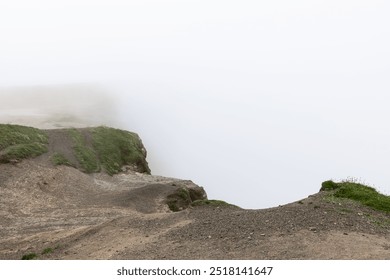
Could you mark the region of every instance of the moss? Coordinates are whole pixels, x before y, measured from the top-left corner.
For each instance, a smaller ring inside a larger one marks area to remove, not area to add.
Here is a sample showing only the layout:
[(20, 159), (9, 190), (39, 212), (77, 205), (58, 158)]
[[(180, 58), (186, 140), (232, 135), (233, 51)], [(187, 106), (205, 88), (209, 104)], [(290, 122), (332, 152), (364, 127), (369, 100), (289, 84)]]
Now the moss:
[(189, 207), (192, 201), (190, 195), (189, 190), (186, 188), (178, 188), (175, 192), (167, 196), (167, 198), (166, 202), (170, 210), (174, 212), (180, 211)]

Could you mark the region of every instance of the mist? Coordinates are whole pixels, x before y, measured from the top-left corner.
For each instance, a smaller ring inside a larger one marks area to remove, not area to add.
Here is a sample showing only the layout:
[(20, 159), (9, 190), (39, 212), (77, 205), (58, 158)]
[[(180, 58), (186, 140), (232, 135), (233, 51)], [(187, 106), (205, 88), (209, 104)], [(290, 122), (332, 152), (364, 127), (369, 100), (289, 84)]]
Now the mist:
[(340, 180), (352, 177), (374, 186), (383, 193), (390, 194), (390, 178), (387, 170), (390, 165), (390, 132), (387, 128), (389, 96), (390, 34), (389, 3), (382, 1), (268, 1), (145, 1), (68, 1), (61, 5), (42, 0), (38, 1), (11, 1), (0, 8), (0, 122), (19, 123), (45, 127), (108, 125), (137, 132), (141, 137), (148, 151), (148, 159), (153, 174), (189, 179), (205, 187), (210, 199), (221, 199), (245, 208), (265, 208), (298, 200), (318, 191), (322, 182), (329, 179)]

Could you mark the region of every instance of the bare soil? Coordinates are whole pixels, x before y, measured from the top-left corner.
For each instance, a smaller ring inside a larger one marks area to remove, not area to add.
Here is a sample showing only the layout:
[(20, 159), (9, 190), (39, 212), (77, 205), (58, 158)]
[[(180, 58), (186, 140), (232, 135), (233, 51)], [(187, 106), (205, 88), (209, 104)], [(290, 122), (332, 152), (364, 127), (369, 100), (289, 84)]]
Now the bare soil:
[[(336, 200), (327, 192), (321, 192), (297, 202), (274, 208), (257, 210), (247, 210), (232, 206), (198, 206), (178, 212), (169, 211), (164, 199), (179, 186), (195, 185), (189, 181), (142, 174), (129, 170), (111, 177), (103, 173), (87, 175), (72, 167), (50, 165), (43, 157), (32, 160), (26, 160), (16, 164), (0, 164), (0, 259), (21, 259), (25, 254), (35, 253), (39, 259), (390, 259), (390, 215), (376, 211), (349, 200)], [(52, 138), (50, 145), (60, 145), (66, 138)]]

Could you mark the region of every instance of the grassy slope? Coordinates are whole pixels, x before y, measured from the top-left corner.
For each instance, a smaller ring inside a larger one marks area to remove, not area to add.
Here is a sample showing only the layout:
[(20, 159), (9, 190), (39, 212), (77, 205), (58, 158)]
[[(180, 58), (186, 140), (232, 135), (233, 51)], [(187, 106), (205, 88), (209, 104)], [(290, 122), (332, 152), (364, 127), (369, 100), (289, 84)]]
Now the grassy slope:
[(16, 125), (0, 124), (0, 162), (6, 163), (15, 160), (22, 160), (20, 159), (35, 157), (47, 152), (47, 148), (48, 138), (45, 133), (38, 129)]
[(108, 174), (113, 174), (118, 173), (123, 165), (137, 165), (141, 172), (150, 173), (150, 170), (145, 160), (146, 154), (141, 141), (137, 134), (122, 130), (105, 127), (98, 127), (93, 129), (92, 130), (93, 146), (99, 158), (100, 162)]
[(69, 132), (74, 142), (74, 146), (73, 146), (75, 153), (76, 157), (80, 164), (83, 171), (87, 173), (99, 172), (101, 170), (99, 161), (97, 155), (95, 151), (86, 141), (84, 136), (79, 130), (75, 129), (70, 129)]
[[(70, 149), (77, 159), (78, 163), (72, 162), (63, 154), (57, 151), (51, 152), (50, 157), (51, 162), (55, 165), (61, 165), (78, 166), (84, 172), (88, 173), (99, 172), (103, 169), (110, 175), (120, 172), (123, 165), (131, 165), (141, 172), (151, 173), (146, 160), (146, 152), (140, 139), (137, 134), (122, 130), (106, 127), (98, 127), (86, 129), (67, 129), (72, 141)], [(49, 139), (45, 132), (36, 128), (14, 125), (6, 125), (0, 124), (0, 162), (6, 163), (26, 158), (32, 158), (38, 156), (47, 152)]]
[(390, 213), (390, 197), (379, 193), (373, 188), (359, 183), (349, 181), (345, 181), (337, 183), (332, 181), (326, 181), (322, 183), (321, 191), (334, 191), (334, 196), (338, 198), (345, 198), (354, 200), (359, 202), (374, 209)]

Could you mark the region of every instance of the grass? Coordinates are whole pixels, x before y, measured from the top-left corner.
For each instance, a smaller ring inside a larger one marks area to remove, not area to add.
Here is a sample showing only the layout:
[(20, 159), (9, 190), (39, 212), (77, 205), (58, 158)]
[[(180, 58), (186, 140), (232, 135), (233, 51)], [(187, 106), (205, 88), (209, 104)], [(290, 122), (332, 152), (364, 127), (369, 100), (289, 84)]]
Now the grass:
[(23, 255), (21, 259), (22, 260), (30, 260), (35, 259), (39, 256), (36, 255), (38, 254), (32, 253), (24, 255)]
[[(88, 173), (99, 172), (103, 168), (110, 176), (120, 172), (124, 165), (136, 165), (140, 172), (151, 173), (145, 158), (146, 156), (142, 143), (137, 134), (122, 130), (102, 126), (90, 130), (91, 134), (89, 140), (87, 131), (84, 135), (80, 130), (74, 129), (68, 130), (74, 142), (74, 146), (75, 154), (84, 172)], [(61, 161), (58, 157), (56, 160)]]
[(136, 165), (140, 172), (150, 173), (150, 170), (145, 159), (146, 155), (141, 141), (137, 134), (123, 130), (106, 127), (97, 127), (92, 130), (92, 136), (93, 146), (103, 167), (108, 174), (112, 175), (120, 172), (123, 165)]
[(189, 190), (186, 188), (179, 188), (173, 193), (167, 196), (167, 202), (166, 202), (170, 210), (174, 212), (177, 212), (182, 210), (188, 208), (192, 201), (191, 199)]
[[(86, 173), (100, 172), (102, 169), (110, 175), (121, 172), (124, 165), (130, 165), (136, 171), (150, 174), (150, 170), (146, 161), (146, 153), (141, 140), (137, 134), (126, 131), (102, 126), (102, 127), (87, 129), (69, 129), (68, 131), (73, 143), (71, 147), (78, 162), (77, 167), (82, 171)], [(0, 124), (0, 163), (7, 163), (38, 156), (44, 153), (48, 152), (48, 137), (45, 132), (35, 128), (16, 125), (8, 125)], [(77, 163), (70, 162), (62, 153), (55, 152), (49, 157), (54, 165), (64, 165), (73, 166)]]
[(75, 155), (81, 166), (82, 170), (87, 173), (99, 172), (101, 170), (98, 158), (95, 152), (88, 144), (84, 136), (79, 130), (75, 129), (70, 129), (69, 132), (74, 142)]
[(48, 138), (46, 134), (42, 131), (35, 128), (16, 125), (4, 124), (0, 124), (0, 162), (6, 163), (11, 162), (14, 160), (18, 160), (35, 157), (47, 152), (47, 148)]
[(325, 191), (334, 190), (338, 188), (339, 188), (339, 184), (332, 181), (333, 180), (327, 180), (329, 181), (324, 181), (322, 184), (320, 191)]
[(333, 195), (335, 198), (346, 199), (350, 199), (356, 201), (373, 209), (383, 211), (389, 213), (390, 211), (390, 196), (383, 195), (377, 191), (372, 187), (359, 183), (351, 181), (344, 181), (337, 183), (331, 181), (327, 181), (322, 184), (321, 190), (326, 191), (334, 191)]
[[(30, 254), (23, 255), (21, 259), (22, 260), (29, 260), (38, 259), (38, 254), (34, 253), (28, 253)], [(54, 249), (49, 247), (44, 249), (43, 249), (40, 255), (42, 256), (45, 255), (50, 254), (54, 252)], [(58, 246), (55, 249), (60, 247)]]
[(54, 165), (62, 165), (73, 166), (66, 157), (62, 154), (58, 153), (54, 153), (51, 157), (51, 161), (52, 161)]

